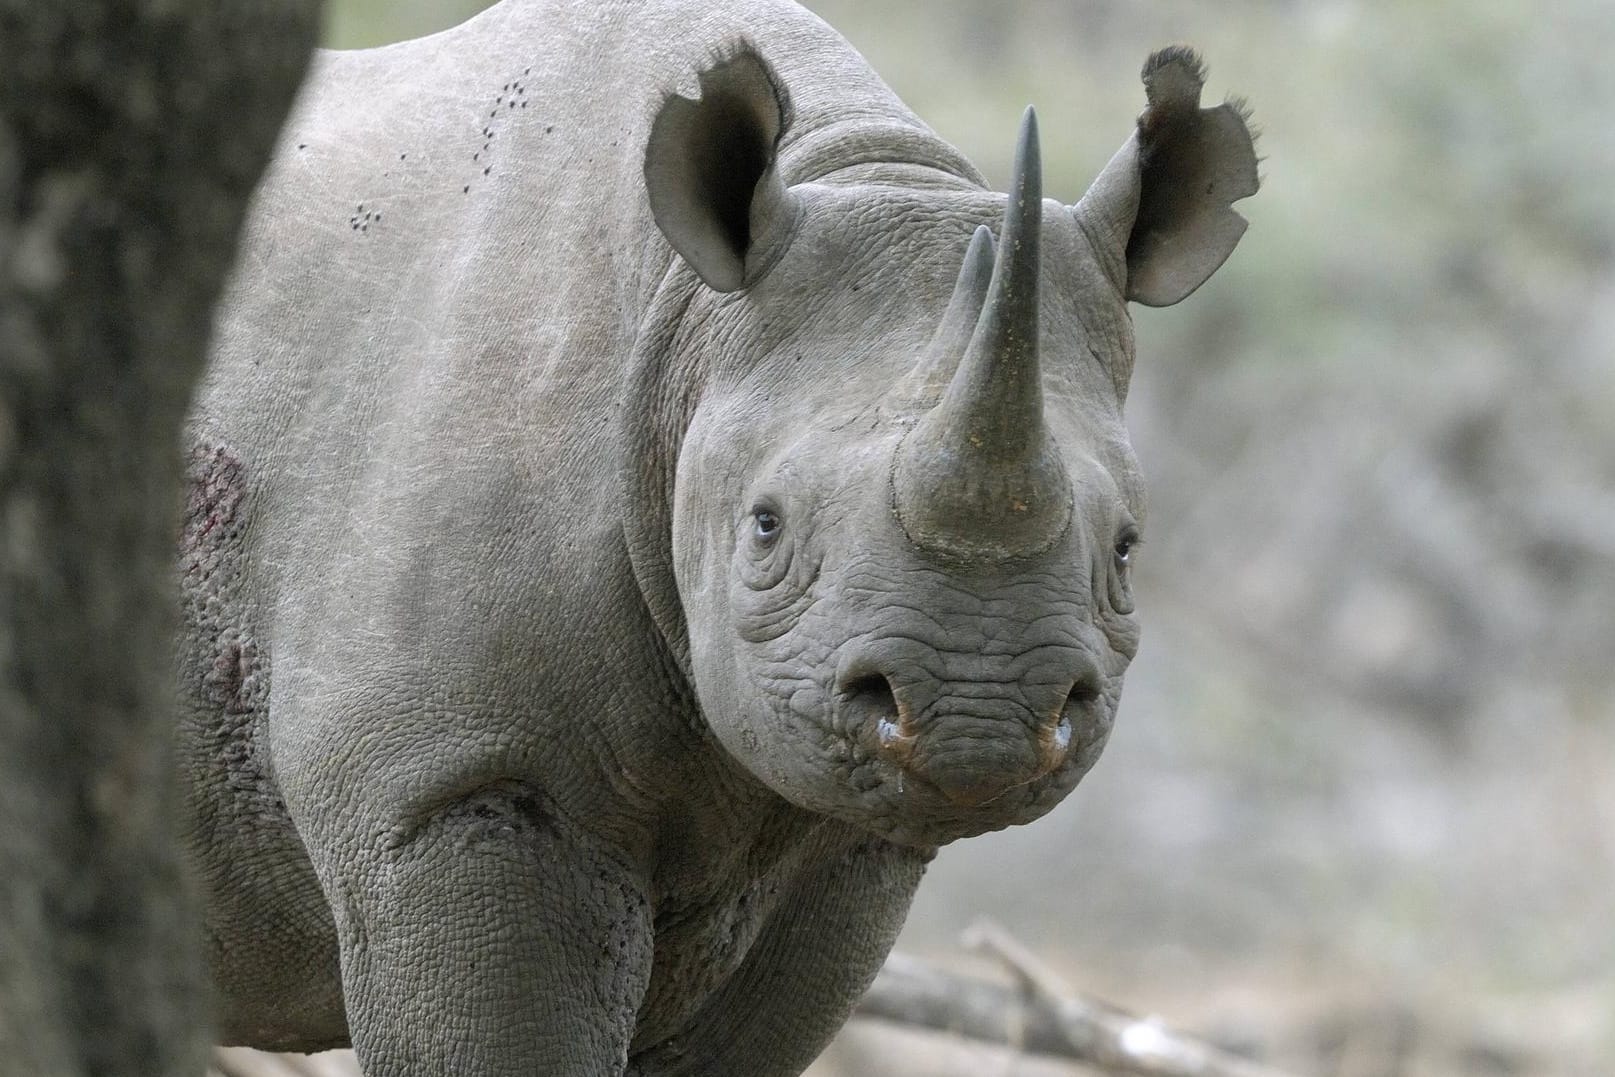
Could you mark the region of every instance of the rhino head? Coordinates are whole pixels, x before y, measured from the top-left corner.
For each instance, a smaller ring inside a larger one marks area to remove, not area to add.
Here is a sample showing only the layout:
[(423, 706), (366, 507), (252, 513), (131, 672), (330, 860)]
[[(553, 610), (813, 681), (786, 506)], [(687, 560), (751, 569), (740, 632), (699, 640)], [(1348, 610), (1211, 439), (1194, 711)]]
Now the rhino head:
[(1224, 261), (1245, 227), (1229, 203), (1255, 192), (1256, 163), (1243, 114), (1236, 106), (1199, 107), (1203, 70), (1186, 49), (1157, 52), (1143, 69), (1148, 105), (1131, 137), (1074, 207), (1042, 198), (1037, 123), (1027, 110), (1007, 197), (920, 168), (786, 185), (777, 154), (793, 123), (787, 90), (763, 59), (744, 46), (702, 73), (700, 99), (669, 96), (652, 128), (644, 172), (656, 225), (700, 280), (671, 344), (698, 373), (672, 481), (672, 565), (688, 636), (690, 672), (712, 733), (748, 771), (787, 800), (909, 844), (931, 845), (1036, 818), (1057, 803), (1094, 763), (1111, 729), (1124, 672), (1139, 643), (1129, 574), (1145, 520), (1142, 485), (1121, 417), (1135, 350), (1127, 301), (1164, 306), (1186, 297)]

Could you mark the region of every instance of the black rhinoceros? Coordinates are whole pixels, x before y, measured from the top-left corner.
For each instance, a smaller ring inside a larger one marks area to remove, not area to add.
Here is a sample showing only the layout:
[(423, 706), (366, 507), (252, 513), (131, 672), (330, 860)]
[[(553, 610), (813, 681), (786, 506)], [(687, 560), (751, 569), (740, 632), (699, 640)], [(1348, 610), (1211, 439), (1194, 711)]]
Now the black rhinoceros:
[(1256, 189), (1256, 159), (1238, 107), (1200, 108), (1200, 63), (1182, 48), (1156, 53), (1143, 68), (1148, 106), (1125, 145), (1075, 206), (1041, 197), (1035, 121), (1027, 114), (1007, 198), (905, 108), (842, 37), (788, 0), (506, 1), (455, 30), (379, 50), (321, 54), (260, 192), (196, 410), (183, 546), (182, 759), (227, 1041), (303, 1051), (352, 1042), (368, 1075), (788, 1074), (803, 1069), (842, 1022), (889, 949), (927, 860), (941, 843), (1038, 818), (1066, 795), (1102, 750), (1137, 636), (1128, 572), (1144, 504), (1121, 413), (1134, 353), (1127, 301), (1169, 305), (1192, 291), (1229, 255), (1245, 224), (1228, 206)]

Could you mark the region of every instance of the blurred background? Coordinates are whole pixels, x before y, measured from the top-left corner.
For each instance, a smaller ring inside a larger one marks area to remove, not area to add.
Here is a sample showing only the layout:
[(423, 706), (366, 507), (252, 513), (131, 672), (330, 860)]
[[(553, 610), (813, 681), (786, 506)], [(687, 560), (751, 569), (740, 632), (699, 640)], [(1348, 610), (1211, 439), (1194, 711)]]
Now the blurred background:
[[(1137, 576), (1146, 635), (1108, 752), (1068, 802), (1037, 824), (944, 849), (923, 888), (901, 946), (955, 961), (960, 930), (980, 915), (999, 920), (1084, 990), (1310, 1074), (1607, 1074), (1615, 1072), (1615, 61), (1615, 11), (1606, 0), (1562, 0), (1548, 8), (1505, 0), (1156, 0), (1019, 0), (811, 0), (922, 117), (1004, 186), (1019, 109), (1039, 107), (1049, 194), (1073, 202), (1124, 138), (1144, 100), (1137, 72), (1148, 51), (1171, 42), (1194, 44), (1210, 63), (1208, 98), (1247, 96), (1262, 132), (1263, 191), (1240, 207), (1252, 226), (1229, 265), (1179, 308), (1136, 311), (1140, 358), (1127, 412), (1152, 493), (1149, 532)], [(1070, 1073), (957, 1045), (892, 1044), (891, 1032), (855, 1023), (819, 1067), (824, 1074)], [(327, 41), (341, 47), (378, 44), (447, 27), (485, 6), (475, 0), (330, 0)]]

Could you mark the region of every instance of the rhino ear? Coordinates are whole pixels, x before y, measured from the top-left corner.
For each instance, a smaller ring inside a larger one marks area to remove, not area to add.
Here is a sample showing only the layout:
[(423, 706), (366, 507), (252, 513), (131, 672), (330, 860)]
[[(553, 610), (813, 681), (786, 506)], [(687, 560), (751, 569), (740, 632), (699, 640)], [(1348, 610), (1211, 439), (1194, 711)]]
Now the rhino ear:
[(1128, 299), (1150, 306), (1170, 306), (1191, 294), (1228, 258), (1248, 224), (1230, 205), (1257, 192), (1257, 161), (1245, 109), (1237, 101), (1202, 110), (1199, 99), (1206, 75), (1200, 59), (1188, 48), (1173, 47), (1151, 54), (1142, 71), (1148, 103), (1134, 134), (1111, 161), (1074, 209)]
[(750, 44), (741, 43), (699, 74), (700, 99), (668, 95), (652, 125), (643, 169), (653, 218), (670, 244), (712, 289), (726, 293), (750, 286), (768, 272), (793, 231), (797, 204), (777, 173), (777, 149), (791, 116), (789, 97), (773, 71)]

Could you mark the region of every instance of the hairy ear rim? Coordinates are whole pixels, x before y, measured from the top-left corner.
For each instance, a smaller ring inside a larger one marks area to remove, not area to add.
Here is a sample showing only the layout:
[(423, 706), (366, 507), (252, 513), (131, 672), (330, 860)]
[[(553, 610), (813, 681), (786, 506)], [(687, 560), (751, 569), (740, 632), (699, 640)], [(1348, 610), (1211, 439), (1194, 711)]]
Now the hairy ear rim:
[(1206, 69), (1196, 53), (1179, 45), (1152, 53), (1141, 71), (1148, 103), (1129, 139), (1110, 161), (1072, 211), (1090, 239), (1102, 268), (1126, 300), (1150, 306), (1169, 306), (1189, 296), (1226, 261), (1249, 225), (1231, 204), (1255, 193), (1260, 185), (1248, 110), (1240, 100), (1230, 100), (1211, 108), (1199, 107)]
[(1210, 109), (1199, 109), (1196, 105), (1166, 122), (1153, 139), (1141, 140), (1140, 169), (1141, 198), (1127, 249), (1128, 299), (1150, 306), (1172, 306), (1194, 292), (1229, 258), (1249, 224), (1231, 205), (1258, 192), (1259, 182), (1253, 140), (1240, 107), (1228, 102)]

